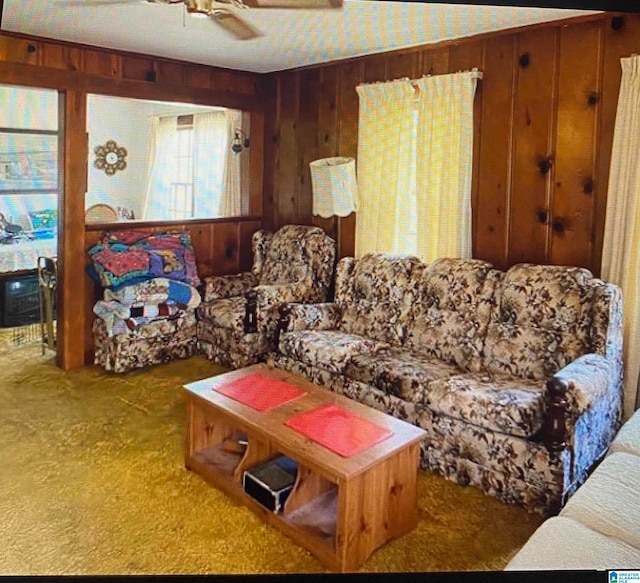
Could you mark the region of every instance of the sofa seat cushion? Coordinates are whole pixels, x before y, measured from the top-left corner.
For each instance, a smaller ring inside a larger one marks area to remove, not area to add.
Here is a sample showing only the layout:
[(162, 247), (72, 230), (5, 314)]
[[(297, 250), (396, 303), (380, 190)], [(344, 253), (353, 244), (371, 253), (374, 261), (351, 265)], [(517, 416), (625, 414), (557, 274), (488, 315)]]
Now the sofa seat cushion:
[(638, 493), (638, 484), (640, 484), (640, 459), (632, 454), (620, 452), (608, 456), (569, 500), (563, 510), (562, 515), (573, 519), (606, 536), (618, 539), (640, 550), (640, 499)]
[(245, 306), (246, 300), (242, 295), (235, 297), (219, 299), (212, 302), (202, 303), (197, 310), (198, 319), (202, 321), (207, 321), (211, 326), (235, 330), (242, 329), (246, 310)]
[(303, 330), (305, 331), (290, 332), (280, 335), (279, 352), (285, 356), (319, 368), (337, 373), (342, 373), (345, 366), (352, 356), (361, 353), (370, 353), (386, 346), (385, 344), (356, 335), (333, 330), (327, 331)]
[(434, 380), (429, 385), (428, 390), (424, 392), (423, 404), (433, 411), (464, 421), (485, 429), (519, 437), (530, 437), (542, 427), (544, 410), (544, 383), (500, 375), (489, 375), (485, 373), (467, 373)]
[(430, 382), (436, 379), (445, 378), (461, 372), (454, 366), (398, 348), (393, 347), (375, 352), (360, 353), (351, 357), (344, 370), (344, 374), (350, 379), (374, 386), (385, 393), (390, 394), (410, 402), (422, 402), (425, 398), (423, 394)]
[(505, 569), (506, 571), (545, 570), (610, 570), (615, 567), (621, 568), (638, 566), (638, 550), (620, 540), (608, 537), (576, 521), (562, 515), (550, 518), (541, 525), (527, 542), (511, 560)]

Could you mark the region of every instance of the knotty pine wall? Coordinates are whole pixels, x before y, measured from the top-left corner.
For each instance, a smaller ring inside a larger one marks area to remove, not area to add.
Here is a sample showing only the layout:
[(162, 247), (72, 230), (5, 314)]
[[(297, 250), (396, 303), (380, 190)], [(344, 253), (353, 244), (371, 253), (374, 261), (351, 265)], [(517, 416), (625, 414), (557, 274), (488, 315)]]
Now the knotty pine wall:
[(131, 227), (125, 224), (85, 225), (84, 218), (87, 165), (86, 93), (95, 93), (134, 98), (185, 102), (238, 108), (251, 113), (251, 159), (250, 216), (240, 218), (191, 221), (184, 224), (136, 223), (136, 229), (159, 231), (168, 228), (185, 228), (191, 233), (200, 275), (235, 273), (251, 266), (251, 235), (262, 226), (263, 194), (264, 130), (265, 111), (261, 75), (197, 65), (176, 61), (2, 32), (0, 36), (0, 83), (59, 89), (60, 116), (62, 132), (60, 149), (62, 153), (61, 172), (64, 182), (59, 205), (58, 351), (57, 364), (67, 370), (93, 361), (92, 307), (101, 292), (84, 272), (88, 262), (86, 251), (108, 230)]
[(271, 214), (275, 227), (290, 222), (314, 222), (341, 236), (341, 256), (353, 253), (354, 215), (337, 224), (310, 216), (312, 196), (308, 163), (312, 160), (334, 155), (357, 156), (358, 102), (357, 84), (479, 68), (485, 75), (478, 85), (475, 101), (475, 133), (472, 193), (474, 257), (488, 260), (501, 270), (519, 262), (580, 265), (599, 275), (611, 147), (621, 73), (620, 58), (640, 51), (640, 14), (611, 13), (472, 37), (467, 39), (271, 75), (269, 80), (274, 109), (266, 124), (274, 139), (265, 162), (265, 211)]

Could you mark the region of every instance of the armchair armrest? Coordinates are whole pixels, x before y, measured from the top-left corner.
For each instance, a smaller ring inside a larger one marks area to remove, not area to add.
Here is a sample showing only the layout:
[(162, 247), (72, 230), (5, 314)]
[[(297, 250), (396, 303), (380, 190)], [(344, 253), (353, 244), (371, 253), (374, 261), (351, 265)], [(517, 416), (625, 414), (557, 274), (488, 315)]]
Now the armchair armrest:
[(214, 300), (244, 295), (258, 283), (257, 277), (252, 273), (248, 272), (244, 272), (239, 274), (220, 276), (209, 276), (204, 278), (204, 301), (207, 302)]
[(591, 408), (597, 400), (604, 397), (609, 390), (617, 385), (613, 377), (611, 363), (605, 358), (598, 354), (587, 354), (578, 358), (553, 375), (546, 383), (546, 395), (547, 411), (543, 428), (542, 438), (545, 445), (550, 452), (558, 452), (566, 447), (567, 435), (567, 420), (574, 420)]
[[(253, 333), (257, 331), (258, 321), (268, 319), (270, 309), (278, 306), (283, 303), (288, 302), (305, 301), (308, 288), (307, 283), (288, 283), (286, 284), (257, 285), (245, 294), (246, 301), (245, 308), (244, 327), (245, 333)], [(272, 314), (275, 324), (275, 314)]]

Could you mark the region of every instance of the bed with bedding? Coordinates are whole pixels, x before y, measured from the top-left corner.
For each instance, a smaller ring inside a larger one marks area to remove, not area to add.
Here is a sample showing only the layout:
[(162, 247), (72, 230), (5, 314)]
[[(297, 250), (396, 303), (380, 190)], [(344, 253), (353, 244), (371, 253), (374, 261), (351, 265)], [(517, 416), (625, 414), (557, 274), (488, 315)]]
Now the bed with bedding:
[(57, 257), (57, 209), (46, 209), (24, 213), (20, 213), (17, 220), (13, 221), (7, 220), (4, 213), (0, 212), (0, 273), (32, 271), (37, 269), (38, 256)]

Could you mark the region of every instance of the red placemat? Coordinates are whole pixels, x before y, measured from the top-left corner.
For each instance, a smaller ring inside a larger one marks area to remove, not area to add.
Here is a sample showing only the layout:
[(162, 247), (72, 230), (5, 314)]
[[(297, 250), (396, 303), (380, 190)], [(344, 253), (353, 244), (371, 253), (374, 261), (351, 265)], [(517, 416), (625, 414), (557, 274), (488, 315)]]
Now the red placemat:
[(252, 373), (219, 386), (214, 389), (224, 395), (262, 412), (270, 410), (278, 406), (307, 394), (306, 392), (291, 384), (257, 373)]
[(334, 404), (326, 404), (309, 411), (296, 415), (285, 422), (286, 425), (343, 457), (350, 457), (368, 448), (392, 435), (392, 431), (354, 414)]

